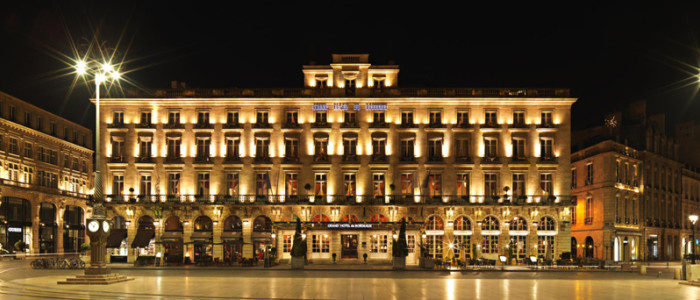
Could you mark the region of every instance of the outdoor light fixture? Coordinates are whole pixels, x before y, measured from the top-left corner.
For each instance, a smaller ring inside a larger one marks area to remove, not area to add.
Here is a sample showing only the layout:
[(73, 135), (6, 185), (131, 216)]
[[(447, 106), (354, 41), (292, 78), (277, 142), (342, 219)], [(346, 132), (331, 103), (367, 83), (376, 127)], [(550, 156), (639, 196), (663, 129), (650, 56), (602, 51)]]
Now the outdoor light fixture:
[(692, 249), (691, 264), (695, 264), (695, 257), (697, 256), (696, 251), (696, 244), (695, 229), (695, 225), (698, 219), (698, 215), (691, 215), (688, 217), (692, 225), (691, 224), (692, 234), (691, 241)]
[(130, 226), (131, 223), (132, 222), (127, 220), (125, 223), (125, 224), (127, 227)]
[(155, 226), (159, 226), (159, 221), (154, 221), (153, 224)]
[(247, 226), (251, 223), (247, 220), (245, 220), (244, 222), (243, 220), (243, 225), (246, 226)]
[(272, 233), (271, 235), (271, 239), (272, 237), (273, 239), (276, 238), (276, 234)]

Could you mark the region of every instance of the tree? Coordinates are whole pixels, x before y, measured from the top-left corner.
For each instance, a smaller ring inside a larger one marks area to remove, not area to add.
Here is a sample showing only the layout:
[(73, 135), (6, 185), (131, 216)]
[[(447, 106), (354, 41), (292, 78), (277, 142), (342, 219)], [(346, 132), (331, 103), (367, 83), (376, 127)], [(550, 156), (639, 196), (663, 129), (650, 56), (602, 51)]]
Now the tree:
[(406, 257), (408, 254), (408, 247), (406, 237), (406, 226), (405, 221), (403, 218), (402, 221), (398, 238), (393, 244), (393, 256), (398, 258), (402, 257)]
[(305, 242), (302, 238), (301, 229), (301, 222), (299, 218), (297, 218), (296, 223), (296, 227), (291, 254), (292, 256), (297, 257), (304, 257), (307, 251), (307, 246)]

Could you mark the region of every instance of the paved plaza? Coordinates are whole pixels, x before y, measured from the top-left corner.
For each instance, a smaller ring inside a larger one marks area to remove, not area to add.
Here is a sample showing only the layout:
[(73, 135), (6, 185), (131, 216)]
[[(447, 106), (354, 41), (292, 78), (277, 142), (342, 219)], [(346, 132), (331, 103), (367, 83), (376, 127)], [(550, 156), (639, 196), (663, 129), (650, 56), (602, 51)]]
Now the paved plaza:
[[(650, 268), (650, 274), (645, 276), (629, 272), (511, 272), (490, 271), (486, 272), (462, 271), (458, 272), (410, 271), (395, 272), (389, 271), (352, 270), (340, 271), (323, 269), (299, 271), (283, 270), (194, 268), (164, 269), (120, 269), (119, 273), (134, 277), (134, 281), (107, 286), (60, 286), (55, 283), (69, 276), (81, 274), (82, 270), (32, 270), (25, 261), (0, 262), (0, 299), (338, 299), (674, 299), (700, 299), (700, 288), (682, 285), (671, 279), (673, 269), (662, 267)], [(659, 279), (657, 271), (662, 271)]]

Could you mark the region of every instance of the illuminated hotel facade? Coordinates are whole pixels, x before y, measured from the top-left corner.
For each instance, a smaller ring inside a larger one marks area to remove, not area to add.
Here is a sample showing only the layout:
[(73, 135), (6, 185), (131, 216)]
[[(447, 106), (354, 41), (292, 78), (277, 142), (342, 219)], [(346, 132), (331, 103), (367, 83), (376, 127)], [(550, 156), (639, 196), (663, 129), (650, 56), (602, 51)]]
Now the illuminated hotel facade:
[(370, 65), (367, 54), (357, 55), (334, 55), (332, 64), (303, 66), (304, 88), (294, 89), (190, 89), (182, 87), (129, 94), (124, 98), (101, 99), (103, 119), (99, 127), (105, 156), (102, 163), (108, 212), (115, 228), (108, 241), (112, 261), (134, 261), (162, 255), (167, 263), (226, 261), (263, 256), (262, 248), (272, 247), (275, 260), (288, 260), (296, 218), (302, 220), (310, 262), (346, 260), (391, 261), (392, 241), (402, 218), (408, 222), (409, 264), (417, 264), (421, 245), (429, 257), (445, 258), (474, 249), (483, 257), (494, 259), (510, 250), (521, 259), (532, 255), (555, 259), (571, 249), (570, 198), (570, 109), (575, 100), (566, 89), (446, 89), (398, 88), (398, 65)]

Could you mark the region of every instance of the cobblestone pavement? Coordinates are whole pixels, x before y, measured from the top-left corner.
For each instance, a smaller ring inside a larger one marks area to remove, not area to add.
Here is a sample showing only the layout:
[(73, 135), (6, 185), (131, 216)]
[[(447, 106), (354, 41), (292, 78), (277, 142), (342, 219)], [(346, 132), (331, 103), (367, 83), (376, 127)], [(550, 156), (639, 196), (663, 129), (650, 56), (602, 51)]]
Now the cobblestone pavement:
[(349, 270), (341, 271), (319, 269), (315, 270), (294, 271), (282, 269), (265, 270), (255, 269), (250, 270), (202, 268), (156, 269), (122, 269), (117, 272), (135, 278), (134, 281), (106, 286), (58, 286), (56, 282), (83, 272), (79, 270), (32, 270), (26, 261), (0, 262), (0, 299), (396, 299), (618, 299), (700, 299), (700, 288), (682, 285), (670, 278), (673, 268), (667, 269), (663, 266), (657, 266), (662, 273), (660, 278), (655, 270), (653, 275), (644, 276), (629, 272), (485, 272), (463, 271), (456, 272), (366, 271)]

